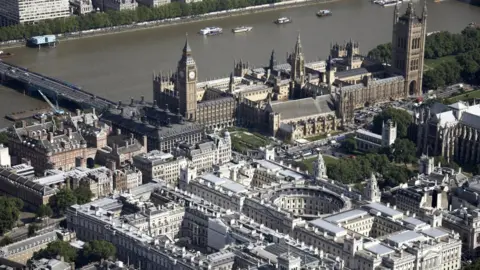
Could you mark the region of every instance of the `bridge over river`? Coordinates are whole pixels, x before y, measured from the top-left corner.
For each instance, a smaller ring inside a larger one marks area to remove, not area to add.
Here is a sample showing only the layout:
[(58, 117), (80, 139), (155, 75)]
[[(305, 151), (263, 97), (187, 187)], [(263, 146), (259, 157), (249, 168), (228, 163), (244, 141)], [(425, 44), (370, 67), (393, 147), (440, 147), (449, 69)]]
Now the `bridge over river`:
[(62, 104), (71, 107), (72, 105), (83, 109), (94, 108), (97, 110), (102, 111), (115, 103), (104, 98), (99, 97), (76, 86), (60, 80), (43, 75), (15, 65), (4, 62), (0, 60), (0, 84), (11, 87), (31, 96), (39, 96), (38, 91), (39, 90), (52, 101), (57, 101)]

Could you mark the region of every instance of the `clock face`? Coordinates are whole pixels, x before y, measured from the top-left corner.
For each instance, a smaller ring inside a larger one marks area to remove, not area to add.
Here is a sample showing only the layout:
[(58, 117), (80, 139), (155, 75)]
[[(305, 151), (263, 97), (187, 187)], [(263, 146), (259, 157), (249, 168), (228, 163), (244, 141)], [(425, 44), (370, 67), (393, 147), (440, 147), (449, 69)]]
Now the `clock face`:
[(190, 71), (189, 74), (189, 78), (193, 80), (194, 78), (195, 80), (196, 75), (195, 71)]
[(180, 77), (184, 77), (184, 75), (185, 75), (183, 71), (180, 71), (179, 74)]

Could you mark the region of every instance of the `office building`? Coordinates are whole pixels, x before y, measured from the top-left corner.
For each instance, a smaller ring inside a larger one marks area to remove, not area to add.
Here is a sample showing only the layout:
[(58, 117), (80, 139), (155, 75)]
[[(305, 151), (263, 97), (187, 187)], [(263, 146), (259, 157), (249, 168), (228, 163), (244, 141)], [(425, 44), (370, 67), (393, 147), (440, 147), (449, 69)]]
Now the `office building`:
[(29, 1), (23, 0), (4, 0), (0, 6), (0, 26), (5, 26), (22, 23), (31, 24), (39, 21), (66, 17), (70, 16), (70, 11), (69, 0), (33, 0)]

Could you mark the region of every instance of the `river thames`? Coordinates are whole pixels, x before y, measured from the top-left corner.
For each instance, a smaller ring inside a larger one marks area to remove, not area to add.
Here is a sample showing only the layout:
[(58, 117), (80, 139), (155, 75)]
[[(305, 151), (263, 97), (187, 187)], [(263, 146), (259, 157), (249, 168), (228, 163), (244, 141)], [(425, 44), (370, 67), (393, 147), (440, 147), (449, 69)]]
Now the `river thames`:
[[(286, 9), (235, 17), (123, 33), (62, 42), (55, 48), (43, 48), (39, 50), (28, 48), (10, 49), (15, 55), (7, 61), (53, 77), (68, 81), (98, 95), (114, 100), (125, 100), (143, 95), (150, 101), (152, 94), (152, 72), (174, 70), (180, 57), (187, 32), (199, 72), (199, 79), (204, 80), (210, 78), (227, 76), (232, 71), (234, 59), (248, 60), (253, 67), (267, 65), (272, 49), (276, 52), (278, 63), (285, 62), (287, 52), (291, 51), (296, 40), (296, 35), (300, 32), (305, 55), (307, 62), (328, 57), (330, 42), (342, 43), (350, 38), (359, 42), (361, 52), (366, 53), (378, 44), (390, 42), (394, 7), (385, 8), (372, 4), (367, 0), (342, 0), (337, 2)], [(442, 30), (460, 32), (467, 24), (480, 19), (480, 8), (458, 1), (451, 0), (438, 3), (428, 2), (428, 32)], [(39, 107), (40, 102), (24, 96), (11, 90), (0, 88), (0, 113), (2, 117), (9, 112)], [(224, 34), (219, 36), (205, 37), (196, 34), (202, 27), (219, 26), (224, 29)], [(253, 30), (247, 33), (233, 34), (230, 29), (241, 25), (253, 26)], [(291, 17), (294, 23), (278, 26), (272, 22), (280, 16)], [(321, 18), (316, 17), (315, 12), (319, 9), (331, 9), (333, 16)], [(416, 10), (419, 15), (423, 6), (422, 2), (417, 2)], [(5, 126), (8, 122), (1, 118), (0, 126)], [(402, 12), (407, 5), (403, 3)]]

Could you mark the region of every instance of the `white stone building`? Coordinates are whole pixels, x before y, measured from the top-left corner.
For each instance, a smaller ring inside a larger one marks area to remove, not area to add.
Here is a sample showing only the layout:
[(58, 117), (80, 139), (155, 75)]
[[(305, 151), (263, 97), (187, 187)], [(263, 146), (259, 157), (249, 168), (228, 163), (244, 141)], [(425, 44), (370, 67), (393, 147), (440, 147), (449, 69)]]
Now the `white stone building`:
[(141, 5), (143, 5), (151, 8), (152, 7), (156, 7), (164, 5), (171, 3), (171, 0), (137, 0), (137, 2)]
[(0, 26), (4, 26), (21, 23), (33, 23), (39, 21), (51, 19), (67, 17), (70, 16), (70, 11), (69, 0), (2, 0), (0, 7)]
[(91, 0), (70, 0), (70, 5), (72, 9), (72, 12), (77, 15), (82, 15), (90, 13), (94, 11), (93, 6), (93, 4)]
[(11, 165), (11, 158), (9, 154), (9, 150), (8, 147), (7, 147), (2, 144), (0, 144), (0, 166), (10, 167)]
[(180, 175), (180, 168), (181, 168), (187, 165), (187, 159), (184, 157), (176, 157), (170, 153), (166, 153), (155, 150), (154, 151), (133, 157), (133, 162), (135, 167), (142, 171), (143, 177), (143, 183), (149, 182), (155, 179), (160, 179), (174, 185), (177, 183)]
[(355, 132), (355, 138), (358, 150), (363, 151), (370, 151), (372, 150), (391, 146), (395, 141), (397, 137), (397, 127), (395, 123), (389, 119), (386, 123), (384, 122), (382, 126), (382, 134), (380, 135), (364, 129), (360, 129)]

